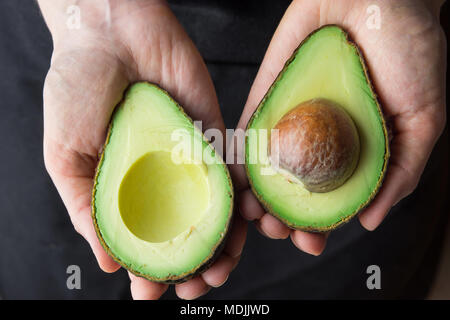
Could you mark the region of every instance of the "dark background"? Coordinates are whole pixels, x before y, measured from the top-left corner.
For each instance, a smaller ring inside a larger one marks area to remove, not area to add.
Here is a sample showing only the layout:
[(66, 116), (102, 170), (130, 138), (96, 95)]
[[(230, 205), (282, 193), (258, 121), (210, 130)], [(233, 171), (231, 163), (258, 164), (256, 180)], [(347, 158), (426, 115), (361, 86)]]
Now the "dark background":
[[(34, 0), (2, 0), (0, 4), (0, 170), (0, 298), (9, 299), (105, 299), (130, 298), (128, 277), (123, 269), (113, 275), (101, 272), (86, 242), (74, 231), (64, 207), (44, 167), (42, 152), (42, 88), (52, 51), (51, 39)], [(277, 241), (264, 238), (250, 225), (247, 241), (241, 261), (224, 286), (210, 291), (204, 298), (323, 298), (423, 298), (431, 282), (439, 255), (444, 227), (447, 220), (448, 210), (444, 208), (447, 195), (448, 137), (446, 132), (436, 147), (417, 190), (393, 209), (383, 224), (374, 232), (365, 232), (356, 219), (331, 234), (324, 254), (319, 257), (312, 257), (297, 250), (289, 240)], [(227, 128), (235, 128), (253, 80), (271, 37), (277, 25), (290, 1), (200, 1), (186, 0), (182, 1), (169, 1), (175, 13), (203, 55), (214, 81)], [(373, 264), (379, 265), (382, 272), (382, 290), (369, 291), (366, 287), (366, 267)], [(68, 290), (66, 286), (66, 267), (73, 264), (80, 265), (82, 273), (82, 290)], [(448, 2), (442, 10), (442, 22), (448, 38), (450, 10)], [(162, 298), (175, 298), (172, 287)]]

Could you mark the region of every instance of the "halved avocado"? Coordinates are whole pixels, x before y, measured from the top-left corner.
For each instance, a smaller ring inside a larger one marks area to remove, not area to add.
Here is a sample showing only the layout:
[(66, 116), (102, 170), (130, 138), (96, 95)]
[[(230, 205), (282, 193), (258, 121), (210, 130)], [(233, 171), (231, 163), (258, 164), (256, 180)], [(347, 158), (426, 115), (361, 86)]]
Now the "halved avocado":
[[(327, 25), (310, 34), (300, 45), (289, 59), (252, 116), (248, 124), (245, 149), (246, 171), (253, 191), (267, 211), (292, 228), (315, 232), (324, 232), (335, 228), (348, 220), (370, 203), (379, 189), (386, 171), (389, 155), (389, 143), (386, 125), (361, 52), (340, 27), (333, 25)], [(275, 167), (270, 154), (274, 127), (293, 131), (286, 133), (279, 130), (279, 143), (291, 143), (279, 147), (285, 153), (280, 159), (289, 164), (284, 167), (282, 161)], [(327, 156), (334, 152), (334, 156), (342, 150), (340, 163)], [(337, 172), (336, 179), (324, 169), (327, 164), (333, 174)], [(305, 128), (305, 116), (312, 124)], [(302, 148), (305, 144), (311, 148), (306, 152)], [(312, 115), (305, 107), (315, 110)], [(348, 128), (347, 133), (342, 131), (341, 127)], [(342, 151), (343, 146), (352, 151)], [(331, 115), (334, 107), (337, 115)], [(341, 168), (346, 162), (349, 168)], [(319, 146), (324, 140), (323, 149)], [(299, 167), (302, 162), (308, 164)], [(311, 181), (317, 185), (309, 185)]]
[(229, 173), (221, 158), (176, 102), (164, 90), (153, 84), (142, 82), (130, 86), (123, 99), (114, 112), (103, 152), (98, 165), (92, 197), (92, 215), (97, 234), (104, 248), (118, 263), (135, 274), (157, 282), (171, 283), (182, 282), (205, 270), (219, 253), (228, 230), (233, 208), (233, 191)]

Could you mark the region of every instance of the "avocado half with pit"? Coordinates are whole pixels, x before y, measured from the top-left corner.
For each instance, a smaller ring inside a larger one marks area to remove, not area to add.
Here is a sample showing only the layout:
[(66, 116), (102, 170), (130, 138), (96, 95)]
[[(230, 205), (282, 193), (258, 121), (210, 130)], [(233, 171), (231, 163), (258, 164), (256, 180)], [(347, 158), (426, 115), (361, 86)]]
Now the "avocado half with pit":
[(333, 229), (347, 221), (370, 203), (379, 189), (386, 171), (389, 155), (389, 141), (385, 121), (368, 73), (362, 54), (343, 29), (334, 25), (327, 25), (310, 34), (298, 47), (264, 97), (248, 123), (245, 149), (246, 171), (253, 191), (267, 211), (292, 228), (315, 232), (323, 232)]
[(142, 82), (130, 86), (123, 99), (114, 112), (106, 142), (98, 165), (92, 197), (92, 215), (97, 234), (104, 248), (118, 263), (135, 274), (157, 282), (171, 283), (182, 282), (205, 270), (219, 253), (228, 230), (233, 208), (233, 191), (229, 173), (221, 157), (208, 142), (179, 105), (164, 90), (153, 84)]

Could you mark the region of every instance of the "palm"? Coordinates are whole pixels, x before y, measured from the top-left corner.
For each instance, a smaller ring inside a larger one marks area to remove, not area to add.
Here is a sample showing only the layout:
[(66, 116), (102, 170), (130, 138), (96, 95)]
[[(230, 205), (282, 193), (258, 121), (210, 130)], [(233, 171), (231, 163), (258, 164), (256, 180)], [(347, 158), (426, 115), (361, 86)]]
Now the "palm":
[[(299, 0), (293, 2), (287, 11), (273, 38), (253, 86), (240, 122), (238, 126), (244, 127), (258, 103), (292, 52), (305, 37), (316, 28), (326, 24), (337, 24), (345, 28), (363, 51), (382, 105), (383, 111), (392, 129), (393, 137), (391, 144), (391, 160), (386, 179), (383, 187), (373, 203), (360, 215), (360, 221), (368, 229), (374, 229), (382, 220), (392, 205), (411, 192), (415, 187), (436, 140), (440, 134), (445, 123), (444, 92), (445, 79), (443, 54), (444, 48), (442, 33), (437, 20), (420, 1), (405, 0), (379, 3), (381, 20), (380, 29), (367, 27), (367, 9), (374, 1), (333, 1), (327, 0), (319, 2)], [(251, 220), (255, 219), (261, 231), (272, 238), (284, 238), (290, 234), (293, 241), (299, 248), (313, 254), (319, 254), (324, 248), (326, 236), (307, 234), (300, 231), (290, 231), (274, 218), (265, 213), (248, 190), (242, 192), (240, 204), (244, 216)], [(234, 168), (240, 185), (247, 186), (242, 170)]]
[[(76, 42), (54, 52), (44, 91), (44, 120), (45, 126), (44, 151), (47, 168), (68, 210), (75, 227), (89, 242), (102, 269), (111, 273), (120, 267), (104, 252), (97, 239), (90, 215), (90, 204), (92, 181), (97, 163), (97, 156), (103, 145), (109, 121), (115, 105), (120, 101), (123, 91), (130, 83), (141, 80), (157, 83), (171, 93), (185, 108), (188, 114), (195, 120), (202, 120), (205, 129), (212, 127), (224, 130), (224, 126), (220, 113), (214, 88), (206, 68), (198, 52), (166, 5), (143, 5), (138, 8), (123, 6), (116, 10), (128, 11), (110, 22), (107, 38), (102, 32), (75, 35), (69, 40)], [(211, 285), (220, 285), (237, 262), (245, 235), (242, 224), (238, 220), (226, 248), (216, 264), (203, 275), (177, 287), (177, 293), (187, 299), (203, 294)], [(131, 275), (133, 295), (138, 298), (158, 298), (168, 286), (152, 283)], [(88, 27), (94, 28), (98, 17), (88, 17)]]

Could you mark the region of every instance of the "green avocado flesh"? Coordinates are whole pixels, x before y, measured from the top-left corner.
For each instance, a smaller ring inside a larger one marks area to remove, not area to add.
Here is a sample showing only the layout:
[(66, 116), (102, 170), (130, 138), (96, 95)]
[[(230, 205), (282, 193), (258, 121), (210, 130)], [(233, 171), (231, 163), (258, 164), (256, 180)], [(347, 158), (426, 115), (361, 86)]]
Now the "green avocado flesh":
[[(339, 27), (330, 25), (321, 28), (312, 33), (299, 47), (287, 63), (249, 121), (246, 142), (246, 169), (253, 191), (268, 211), (292, 228), (310, 231), (325, 231), (333, 229), (353, 216), (371, 201), (380, 187), (386, 168), (389, 155), (387, 132), (383, 116), (370, 82), (362, 56), (355, 44), (349, 40), (346, 33)], [(306, 190), (300, 182), (290, 179), (280, 170), (273, 170), (268, 157), (268, 142), (270, 142), (270, 131), (286, 113), (301, 103), (316, 98), (324, 98), (339, 104), (350, 115), (356, 126), (360, 141), (360, 157), (355, 171), (343, 185), (334, 190), (323, 193), (314, 193)]]
[(166, 92), (155, 85), (143, 82), (132, 85), (128, 90), (122, 102), (117, 107), (112, 118), (109, 133), (97, 171), (93, 195), (93, 218), (99, 239), (109, 254), (122, 265), (134, 273), (150, 280), (169, 283), (183, 281), (204, 270), (217, 254), (227, 232), (232, 213), (233, 193), (228, 171), (221, 158), (179, 106)]

